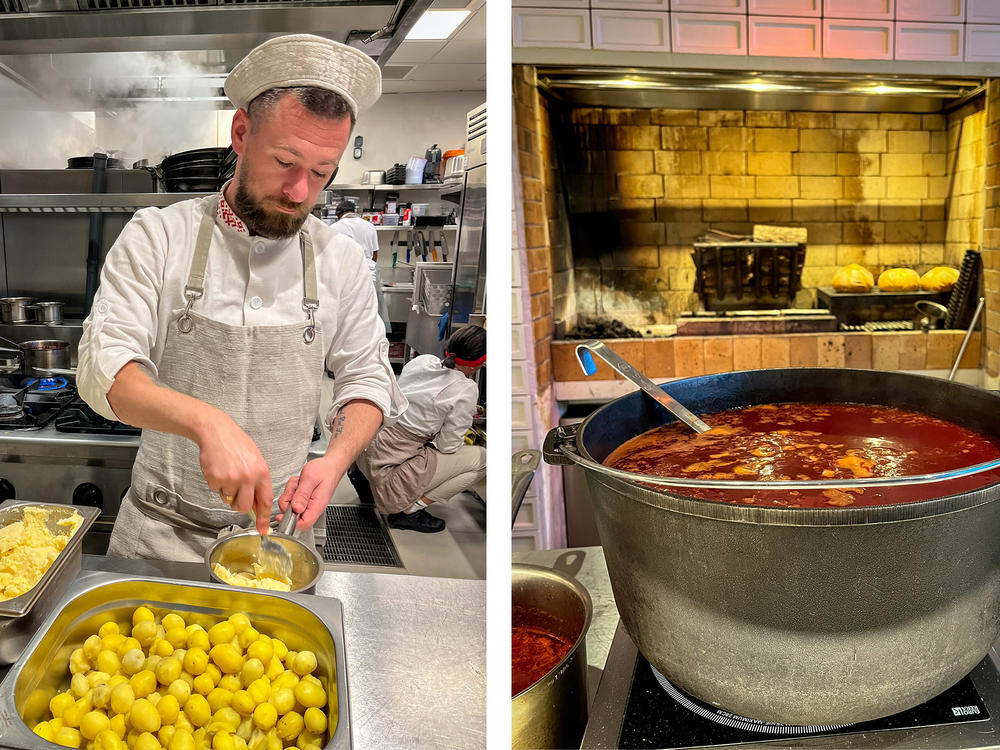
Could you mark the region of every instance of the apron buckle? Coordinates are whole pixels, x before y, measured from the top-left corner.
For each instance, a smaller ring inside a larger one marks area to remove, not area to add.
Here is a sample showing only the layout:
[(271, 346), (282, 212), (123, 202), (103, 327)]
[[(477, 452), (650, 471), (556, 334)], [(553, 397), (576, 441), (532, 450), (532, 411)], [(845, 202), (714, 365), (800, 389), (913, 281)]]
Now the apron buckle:
[(193, 303), (202, 297), (203, 291), (187, 287), (185, 290), (185, 297), (187, 301), (185, 308), (178, 320), (178, 329), (183, 333), (188, 333), (193, 330), (194, 324), (193, 320), (190, 315), (190, 311)]
[(318, 301), (308, 300), (303, 300), (303, 309), (308, 313), (308, 324), (303, 332), (303, 338), (306, 344), (312, 344), (316, 337), (316, 329), (315, 312), (318, 308)]

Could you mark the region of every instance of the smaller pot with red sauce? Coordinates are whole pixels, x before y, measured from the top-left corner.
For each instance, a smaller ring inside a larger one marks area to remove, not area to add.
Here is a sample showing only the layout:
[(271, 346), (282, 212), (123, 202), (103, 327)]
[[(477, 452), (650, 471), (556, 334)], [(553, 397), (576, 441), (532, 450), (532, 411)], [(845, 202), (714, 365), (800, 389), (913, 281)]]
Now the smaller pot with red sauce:
[(581, 584), (560, 572), (535, 565), (513, 564), (512, 570), (512, 750), (535, 748), (575, 748), (579, 746), (587, 721), (587, 677), (586, 634), (590, 624), (593, 610), (589, 594)]

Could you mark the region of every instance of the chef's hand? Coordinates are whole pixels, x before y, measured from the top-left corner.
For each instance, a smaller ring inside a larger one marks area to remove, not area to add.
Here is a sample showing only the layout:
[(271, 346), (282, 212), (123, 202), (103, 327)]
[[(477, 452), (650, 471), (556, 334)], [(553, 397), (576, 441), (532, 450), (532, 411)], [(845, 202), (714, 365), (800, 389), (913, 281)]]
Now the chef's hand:
[(336, 462), (329, 455), (306, 462), (299, 476), (291, 477), (278, 501), (281, 512), (287, 511), (289, 504), (295, 512), (302, 515), (295, 530), (303, 530), (311, 527), (321, 517), (330, 501), (342, 474)]
[(220, 412), (198, 442), (200, 450), (200, 465), (209, 487), (219, 493), (221, 498), (235, 510), (246, 513), (253, 509), (255, 513), (257, 530), (262, 534), (267, 532), (272, 508), (273, 494), (270, 473), (266, 462), (256, 444), (227, 414)]

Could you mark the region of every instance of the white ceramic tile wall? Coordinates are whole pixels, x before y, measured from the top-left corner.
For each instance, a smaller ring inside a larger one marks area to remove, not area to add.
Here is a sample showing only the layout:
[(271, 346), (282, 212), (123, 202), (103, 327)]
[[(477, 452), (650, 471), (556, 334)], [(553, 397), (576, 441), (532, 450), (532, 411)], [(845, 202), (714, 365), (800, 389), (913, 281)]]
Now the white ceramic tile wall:
[(520, 451), (532, 449), (537, 449), (537, 443), (531, 431), (521, 430), (512, 430), (512, 453), (516, 453)]
[(894, 19), (895, 5), (894, 0), (824, 0), (823, 7), (823, 18), (852, 19), (879, 19), (890, 20)]
[(527, 358), (527, 352), (526, 343), (532, 336), (530, 326), (522, 325), (513, 325), (511, 330), (512, 334), (512, 339), (511, 343), (513, 360), (523, 360)]
[(801, 57), (821, 57), (821, 20), (817, 18), (798, 18), (778, 16), (749, 16), (748, 21), (748, 49), (750, 55), (759, 55)]
[(685, 12), (708, 13), (716, 12), (723, 13), (746, 13), (747, 7), (747, 0), (670, 0), (670, 9), (675, 12)]
[(646, 51), (651, 52), (670, 52), (668, 12), (654, 12), (619, 10), (591, 10), (593, 49)]
[(894, 22), (888, 21), (839, 20), (823, 19), (823, 56), (829, 58), (868, 59), (893, 59), (894, 43)]
[(511, 363), (512, 395), (527, 395), (529, 392), (530, 380), (532, 373), (526, 361), (515, 361)]
[(896, 0), (896, 20), (938, 22), (961, 22), (965, 20), (965, 0)]
[(590, 0), (552, 0), (552, 3), (545, 0), (511, 0), (512, 7), (551, 7), (574, 8), (580, 8), (584, 9), (589, 8)]
[(822, 16), (822, 5), (821, 0), (748, 0), (748, 13), (752, 15), (777, 15), (818, 17)]
[(529, 394), (522, 396), (512, 396), (511, 401), (511, 429), (529, 429), (533, 426), (532, 409), (532, 400)]
[(616, 9), (646, 11), (669, 11), (669, 0), (590, 0), (590, 7), (593, 9)]
[(995, 0), (967, 0), (966, 7), (966, 19), (967, 23), (1000, 23), (1000, 3)]
[(671, 12), (670, 16), (672, 45), (675, 52), (714, 54), (727, 54), (746, 55), (746, 24), (747, 16), (732, 14), (710, 14), (676, 13)]
[(966, 24), (965, 29), (966, 36), (965, 47), (965, 61), (1000, 61), (1000, 24)]
[(514, 47), (555, 47), (591, 49), (590, 14), (588, 10), (582, 9), (536, 8), (514, 8), (512, 17), (513, 43)]
[(895, 59), (900, 60), (963, 61), (965, 28), (963, 24), (938, 24), (895, 21)]
[(512, 539), (512, 552), (516, 553), (521, 552), (527, 552), (539, 549), (539, 541), (540, 533), (536, 532), (528, 536), (514, 536)]

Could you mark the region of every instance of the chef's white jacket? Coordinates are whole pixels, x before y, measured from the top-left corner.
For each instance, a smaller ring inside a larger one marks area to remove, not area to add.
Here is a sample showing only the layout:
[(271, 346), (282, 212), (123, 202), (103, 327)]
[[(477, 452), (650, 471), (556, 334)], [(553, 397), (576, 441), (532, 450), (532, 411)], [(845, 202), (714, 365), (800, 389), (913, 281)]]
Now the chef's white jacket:
[(464, 437), (471, 426), (476, 412), (478, 397), (478, 387), (475, 382), (457, 370), (444, 367), (439, 358), (433, 355), (421, 355), (408, 362), (403, 368), (399, 377), (399, 386), (409, 405), (397, 423), (415, 436), (433, 436), (432, 445), (442, 453), (453, 453), (464, 444)]
[[(206, 272), (204, 295), (193, 304), (192, 310), (213, 320), (235, 326), (267, 326), (308, 322), (303, 306), (303, 267), (298, 236), (275, 241), (250, 234), (219, 193), (210, 197), (183, 201), (164, 208), (142, 208), (126, 225), (106, 257), (92, 311), (83, 325), (77, 379), (80, 394), (91, 407), (108, 419), (117, 419), (106, 398), (118, 370), (132, 360), (143, 364), (155, 377), (172, 316), (185, 306), (184, 294), (202, 213), (219, 205)], [(362, 251), (356, 243), (310, 215), (302, 227), (309, 232), (314, 245), (319, 302), (316, 316), (320, 331), (313, 345), (324, 347), (326, 369), (334, 374), (333, 404), (326, 417), (328, 425), (341, 406), (354, 399), (370, 400), (382, 410), (386, 424), (394, 421), (407, 406), (390, 367), (384, 326), (378, 314), (375, 292)], [(169, 335), (182, 335), (174, 325)]]
[(378, 284), (376, 271), (377, 263), (374, 259), (374, 254), (378, 252), (379, 248), (377, 230), (371, 222), (357, 216), (346, 215), (331, 225), (334, 230), (353, 239), (360, 245), (368, 264), (373, 282)]

